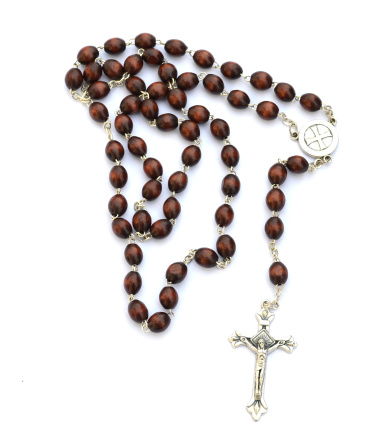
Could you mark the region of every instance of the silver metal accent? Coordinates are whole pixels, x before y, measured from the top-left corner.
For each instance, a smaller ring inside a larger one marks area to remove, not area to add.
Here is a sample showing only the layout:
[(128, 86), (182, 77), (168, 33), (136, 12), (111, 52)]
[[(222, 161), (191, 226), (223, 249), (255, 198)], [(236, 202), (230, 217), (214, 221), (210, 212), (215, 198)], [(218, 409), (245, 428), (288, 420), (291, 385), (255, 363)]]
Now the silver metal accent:
[(314, 120), (305, 124), (300, 130), (298, 139), (301, 149), (307, 154), (313, 157), (320, 158), (332, 154), (338, 145), (338, 132), (332, 124), (326, 121), (320, 120)]

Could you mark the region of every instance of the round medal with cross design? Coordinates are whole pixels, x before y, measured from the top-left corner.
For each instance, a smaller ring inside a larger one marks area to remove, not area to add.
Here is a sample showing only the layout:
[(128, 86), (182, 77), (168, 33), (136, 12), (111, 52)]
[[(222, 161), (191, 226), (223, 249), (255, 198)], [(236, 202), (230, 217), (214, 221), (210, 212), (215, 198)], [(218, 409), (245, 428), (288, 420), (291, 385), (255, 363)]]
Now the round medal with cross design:
[(329, 122), (321, 120), (315, 120), (309, 122), (303, 126), (299, 133), (299, 143), (303, 151), (310, 156), (317, 158), (327, 156), (333, 153), (338, 144), (338, 133), (334, 126)]

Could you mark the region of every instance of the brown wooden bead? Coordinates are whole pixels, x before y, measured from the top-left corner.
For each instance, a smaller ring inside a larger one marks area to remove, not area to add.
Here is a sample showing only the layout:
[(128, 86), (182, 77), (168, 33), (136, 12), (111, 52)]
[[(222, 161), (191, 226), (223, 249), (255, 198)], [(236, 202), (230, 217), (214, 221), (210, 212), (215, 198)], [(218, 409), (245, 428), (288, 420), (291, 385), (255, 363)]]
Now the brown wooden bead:
[(142, 197), (150, 201), (154, 200), (159, 197), (162, 191), (162, 183), (157, 180), (151, 180), (147, 182), (143, 185), (142, 192)]
[(319, 111), (322, 106), (322, 101), (317, 95), (310, 93), (306, 93), (308, 94), (303, 94), (300, 98), (300, 103), (303, 108), (308, 111), (314, 112), (315, 111)]
[(228, 124), (225, 120), (219, 119), (214, 119), (211, 123), (210, 128), (212, 135), (219, 140), (225, 140), (230, 134), (230, 129)]
[(94, 61), (99, 55), (99, 52), (97, 48), (93, 46), (87, 46), (83, 48), (78, 52), (77, 56), (77, 60), (82, 64), (87, 64)]
[(110, 78), (110, 79), (117, 80), (121, 79), (124, 73), (124, 69), (120, 62), (116, 61), (118, 60), (109, 59), (108, 61), (107, 59), (103, 65), (103, 70), (106, 76)]
[(139, 245), (135, 244), (131, 243), (133, 244), (128, 244), (125, 249), (124, 254), (126, 260), (129, 265), (140, 265), (143, 259), (143, 254), (142, 250)]
[(158, 100), (165, 98), (166, 98), (167, 95), (169, 90), (167, 85), (165, 83), (161, 82), (154, 82), (156, 83), (152, 83), (147, 89), (147, 93), (148, 92), (151, 99)]
[(176, 219), (180, 214), (181, 210), (181, 206), (179, 202), (175, 197), (171, 196), (164, 202), (163, 207), (163, 211), (166, 218), (170, 220), (171, 219)]
[(118, 115), (117, 115), (115, 119), (114, 124), (116, 131), (122, 135), (129, 134), (132, 132), (133, 127), (133, 123), (129, 115), (122, 113)]
[(269, 274), (270, 280), (274, 285), (283, 285), (287, 282), (288, 276), (288, 271), (286, 267), (283, 263), (279, 262), (275, 262), (270, 266), (269, 270)]
[(126, 211), (128, 207), (128, 204), (126, 198), (121, 194), (115, 194), (109, 201), (108, 207), (109, 211), (112, 216), (122, 216)]
[(140, 157), (146, 154), (147, 152), (147, 146), (145, 142), (142, 138), (134, 136), (132, 136), (128, 141), (128, 148), (131, 154), (136, 155), (134, 156)]
[(277, 163), (272, 166), (271, 167), (268, 172), (268, 178), (271, 184), (276, 185), (280, 185), (284, 183), (287, 177), (287, 171), (286, 167), (282, 164), (281, 163)]
[(124, 68), (125, 72), (126, 72), (132, 76), (133, 76), (140, 72), (143, 67), (143, 60), (141, 56), (137, 54), (133, 54), (126, 58), (125, 62), (124, 63)]
[(279, 112), (279, 108), (278, 107), (275, 103), (268, 101), (263, 101), (257, 105), (256, 113), (263, 119), (268, 121), (273, 120), (277, 118)]
[(155, 47), (156, 43), (156, 37), (149, 33), (142, 33), (138, 35), (137, 35), (134, 40), (136, 48), (140, 48), (145, 49)]
[(89, 113), (92, 119), (96, 121), (97, 122), (105, 122), (109, 118), (109, 114), (108, 110), (104, 104), (99, 102), (93, 102), (89, 107)]
[(227, 99), (231, 106), (238, 109), (243, 109), (247, 108), (250, 103), (250, 99), (248, 95), (243, 91), (239, 90), (232, 90), (227, 97)]
[(110, 91), (110, 87), (109, 87), (108, 83), (101, 81), (96, 81), (89, 86), (88, 91), (89, 96), (94, 100), (102, 99), (108, 95)]
[(253, 87), (259, 90), (265, 90), (269, 89), (272, 85), (273, 80), (271, 76), (267, 73), (262, 71), (258, 71), (254, 73), (253, 73), (250, 78), (250, 82)]
[(163, 55), (158, 49), (154, 48), (149, 48), (144, 51), (144, 52), (142, 56), (143, 59), (147, 64), (152, 65), (159, 65), (163, 63), (164, 59)]
[(142, 92), (146, 91), (146, 86), (144, 81), (140, 78), (136, 76), (133, 76), (126, 80), (126, 88), (133, 94), (139, 96)]
[(295, 99), (296, 93), (294, 89), (290, 84), (286, 83), (278, 83), (275, 88), (274, 90), (277, 97), (281, 100), (285, 102), (291, 102)]
[(288, 158), (286, 166), (290, 171), (297, 174), (301, 174), (306, 172), (309, 168), (309, 163), (304, 157), (300, 156), (293, 156)]
[(275, 240), (279, 239), (282, 235), (284, 231), (284, 226), (282, 220), (278, 217), (272, 217), (267, 220), (267, 221), (265, 225), (265, 232), (268, 237), (272, 240), (274, 239)]
[(222, 150), (221, 155), (222, 160), (225, 165), (230, 168), (231, 167), (235, 167), (239, 163), (240, 157), (239, 152), (235, 146), (231, 145), (225, 145)]
[(188, 109), (188, 118), (197, 123), (205, 123), (209, 121), (210, 117), (210, 113), (208, 109), (203, 106), (199, 105), (195, 105)]
[(185, 190), (187, 186), (188, 182), (188, 179), (187, 174), (181, 171), (177, 171), (171, 175), (168, 181), (168, 187), (171, 192), (179, 193)]
[(135, 300), (131, 301), (128, 306), (128, 313), (131, 319), (136, 322), (138, 323), (142, 323), (144, 321), (148, 319), (148, 310), (145, 304), (139, 300), (135, 299)]
[(83, 72), (83, 76), (85, 81), (90, 84), (95, 82), (99, 80), (101, 78), (102, 74), (102, 69), (101, 65), (95, 62), (89, 62), (91, 63), (87, 64)]
[(143, 168), (145, 173), (148, 177), (152, 179), (156, 179), (163, 174), (163, 168), (161, 164), (157, 159), (153, 158), (148, 158), (144, 161), (143, 166)]
[(218, 95), (222, 93), (224, 89), (224, 83), (222, 79), (218, 76), (212, 74), (208, 74), (203, 80), (203, 84), (204, 86), (210, 93)]
[(124, 287), (126, 292), (130, 295), (134, 295), (138, 293), (141, 288), (142, 284), (142, 279), (139, 273), (134, 271), (130, 271), (125, 277), (124, 282)]
[(124, 157), (124, 149), (122, 145), (119, 141), (113, 140), (112, 140), (107, 143), (105, 150), (106, 156), (107, 156), (109, 160), (113, 161), (120, 160)]
[(177, 70), (176, 68), (173, 64), (169, 63), (165, 63), (160, 66), (158, 70), (158, 74), (161, 80), (166, 83), (174, 79), (174, 81), (177, 77)]
[(212, 249), (206, 248), (201, 248), (196, 251), (196, 253), (194, 258), (196, 262), (196, 263), (203, 267), (207, 268), (211, 268), (216, 267), (216, 264), (218, 260), (218, 254), (214, 251)]
[(232, 207), (228, 204), (223, 204), (216, 210), (215, 215), (215, 220), (218, 225), (222, 227), (226, 227), (230, 225), (232, 222), (234, 218), (234, 212)]
[(148, 321), (148, 327), (152, 333), (159, 333), (165, 331), (169, 326), (171, 322), (171, 320), (168, 314), (164, 312), (157, 312), (150, 317)]
[(272, 211), (278, 211), (282, 210), (285, 204), (285, 196), (283, 192), (278, 188), (272, 188), (268, 193), (266, 197), (266, 203), (268, 208)]
[(78, 68), (71, 68), (66, 74), (65, 79), (65, 83), (68, 89), (76, 90), (81, 87), (81, 86), (83, 82), (83, 76), (81, 72)]
[(104, 49), (106, 53), (111, 54), (119, 54), (125, 51), (126, 47), (126, 43), (124, 39), (118, 38), (112, 38), (107, 40), (104, 44)]
[(199, 83), (199, 79), (197, 75), (197, 74), (190, 72), (186, 72), (182, 74), (177, 78), (177, 84), (179, 88), (185, 91), (188, 91), (194, 89)]
[(152, 222), (150, 214), (145, 210), (138, 210), (134, 215), (132, 221), (133, 226), (136, 231), (137, 232), (142, 233), (142, 234), (146, 232), (150, 229)]
[(171, 264), (168, 268), (166, 272), (166, 279), (173, 284), (177, 284), (183, 281), (187, 275), (188, 270), (186, 264), (182, 262), (178, 262)]
[(195, 166), (200, 161), (201, 157), (201, 151), (199, 146), (195, 145), (192, 145), (185, 148), (182, 154), (182, 163), (187, 166)]
[(178, 302), (178, 294), (174, 287), (166, 286), (161, 291), (159, 295), (159, 299), (162, 306), (166, 309), (174, 309), (176, 306)]
[(142, 101), (141, 108), (141, 110), (140, 108), (142, 114), (147, 120), (151, 121), (155, 120), (158, 116), (159, 112), (159, 108), (157, 104), (154, 100), (150, 98), (151, 99), (146, 99)]
[(233, 257), (236, 251), (236, 244), (234, 240), (231, 236), (225, 234), (220, 236), (217, 241), (216, 248), (217, 246), (217, 251), (220, 256), (225, 259), (228, 258)]
[(169, 91), (168, 96), (167, 94), (167, 99), (170, 105), (175, 109), (180, 110), (186, 106), (187, 102), (187, 97), (184, 91), (178, 88)]
[(141, 101), (138, 95), (128, 95), (121, 101), (120, 106), (120, 110), (124, 113), (130, 115), (130, 114), (134, 114), (140, 111), (141, 103)]
[(178, 119), (175, 115), (170, 113), (160, 115), (157, 119), (156, 124), (158, 129), (164, 132), (168, 132), (173, 130), (177, 128), (178, 126)]
[(117, 165), (112, 168), (109, 175), (109, 180), (112, 186), (117, 189), (122, 188), (126, 185), (128, 178), (128, 174), (126, 170), (123, 166), (119, 165)]
[(168, 53), (173, 56), (183, 56), (188, 48), (186, 44), (180, 40), (176, 39), (171, 39), (166, 42), (166, 43), (164, 47), (167, 53)]
[(127, 239), (132, 233), (132, 228), (130, 223), (126, 220), (122, 218), (116, 218), (112, 220), (112, 229), (115, 235), (120, 238)]
[(182, 136), (184, 138), (189, 141), (195, 141), (200, 135), (200, 129), (198, 125), (198, 124), (191, 120), (185, 120), (180, 124), (179, 129)]
[(209, 51), (205, 50), (198, 50), (194, 53), (193, 58), (196, 64), (203, 68), (210, 68), (214, 64), (215, 60), (213, 56)]
[(231, 174), (227, 174), (224, 178), (222, 182), (222, 190), (225, 195), (230, 196), (235, 196), (239, 193), (240, 189), (240, 181), (237, 175)]
[(240, 78), (240, 77), (243, 72), (243, 70), (241, 66), (234, 62), (230, 61), (222, 64), (221, 69), (221, 73), (226, 77), (230, 79), (236, 79)]
[(167, 237), (171, 232), (173, 228), (173, 226), (168, 219), (160, 219), (153, 223), (151, 227), (150, 232), (153, 238), (156, 239), (163, 239)]

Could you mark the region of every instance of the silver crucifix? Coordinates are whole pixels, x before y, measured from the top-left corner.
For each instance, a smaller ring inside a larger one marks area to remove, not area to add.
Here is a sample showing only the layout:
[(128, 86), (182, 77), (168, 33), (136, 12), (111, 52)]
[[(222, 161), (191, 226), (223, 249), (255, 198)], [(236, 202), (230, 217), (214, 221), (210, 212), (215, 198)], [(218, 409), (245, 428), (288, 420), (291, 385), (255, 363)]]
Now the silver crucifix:
[(274, 318), (274, 314), (267, 309), (263, 309), (261, 314), (257, 313), (256, 316), (259, 326), (257, 334), (251, 338), (242, 335), (236, 331), (229, 339), (233, 348), (244, 345), (253, 351), (257, 354), (253, 392), (250, 401), (247, 406), (247, 410), (252, 416), (255, 421), (259, 420), (262, 414), (266, 413), (268, 408), (264, 399), (264, 384), (266, 361), (267, 355), (271, 352), (279, 348), (291, 353), (297, 345), (292, 336), (285, 340), (275, 340), (269, 333), (269, 327), (270, 323)]

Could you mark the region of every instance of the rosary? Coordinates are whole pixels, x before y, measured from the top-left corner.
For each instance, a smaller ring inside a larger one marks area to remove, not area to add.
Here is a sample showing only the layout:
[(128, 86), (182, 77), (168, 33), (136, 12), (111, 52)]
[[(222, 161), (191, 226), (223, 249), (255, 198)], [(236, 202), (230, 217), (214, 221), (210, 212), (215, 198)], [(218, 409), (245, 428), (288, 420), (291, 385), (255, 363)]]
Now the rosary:
[[(285, 195), (279, 187), (286, 181), (288, 170), (296, 175), (314, 171), (332, 161), (331, 155), (338, 143), (335, 118), (331, 106), (324, 104), (317, 95), (309, 93), (298, 96), (291, 84), (274, 81), (268, 73), (261, 71), (245, 76), (240, 65), (234, 62), (217, 63), (211, 53), (205, 50), (191, 51), (181, 40), (171, 39), (164, 43), (148, 33), (142, 33), (127, 42), (119, 38), (108, 39), (101, 47), (87, 46), (78, 51), (77, 60), (65, 76), (65, 82), (73, 99), (87, 105), (92, 119), (102, 124), (108, 139), (105, 151), (108, 159), (115, 164), (109, 174), (110, 183), (117, 191), (107, 204), (112, 220), (112, 230), (117, 237), (127, 240), (124, 256), (131, 269), (124, 279), (124, 287), (128, 296), (128, 313), (131, 319), (141, 325), (143, 331), (157, 333), (165, 331), (174, 317), (173, 311), (178, 302), (178, 295), (174, 285), (183, 281), (187, 275), (189, 263), (194, 260), (200, 267), (225, 269), (232, 262), (236, 247), (234, 239), (224, 232), (234, 219), (232, 201), (240, 190), (240, 181), (235, 169), (239, 161), (239, 151), (230, 143), (230, 129), (227, 121), (215, 117), (201, 104), (186, 109), (187, 99), (186, 92), (196, 88), (200, 82), (209, 93), (226, 97), (231, 106), (238, 109), (252, 108), (262, 120), (280, 119), (288, 127), (291, 139), (299, 142), (301, 149), (315, 160), (310, 163), (302, 156), (292, 156), (285, 160), (279, 160), (269, 169), (268, 176), (271, 186), (265, 200), (272, 216), (265, 222), (265, 232), (270, 240), (269, 247), (273, 261), (269, 269), (269, 279), (275, 287), (275, 299), (262, 301), (261, 310), (257, 315), (258, 331), (252, 338), (235, 331), (229, 340), (233, 347), (246, 346), (257, 354), (253, 392), (246, 408), (256, 422), (268, 409), (264, 397), (264, 384), (266, 360), (269, 353), (279, 348), (291, 353), (297, 345), (293, 338), (277, 339), (271, 336), (269, 327), (279, 306), (279, 299), (288, 278), (288, 270), (280, 260), (276, 242), (283, 234), (284, 225), (279, 215), (285, 204)], [(160, 304), (165, 310), (149, 315), (146, 305), (135, 297), (143, 285), (138, 269), (143, 259), (143, 252), (137, 242), (143, 243), (151, 239), (162, 239), (169, 236), (181, 211), (178, 194), (185, 190), (188, 184), (187, 171), (201, 160), (200, 126), (208, 122), (213, 136), (224, 144), (221, 154), (222, 163), (229, 169), (220, 186), (226, 200), (215, 212), (218, 237), (215, 250), (205, 247), (189, 251), (183, 261), (171, 264), (166, 271), (164, 288), (159, 293)], [(162, 205), (165, 218), (153, 222), (147, 210), (147, 203), (158, 198), (162, 191), (162, 165), (157, 159), (147, 156), (147, 145), (141, 137), (132, 135), (133, 123), (131, 116), (140, 112), (152, 127), (164, 132), (170, 132), (178, 128), (182, 137), (191, 144), (182, 151), (182, 169), (172, 174), (168, 180), (169, 196)], [(272, 89), (281, 102), (298, 102), (308, 112), (324, 111), (328, 119), (311, 121), (301, 128), (271, 101), (263, 101), (258, 104), (251, 103), (249, 96), (242, 90), (226, 91), (222, 78), (214, 74), (187, 72), (179, 75), (175, 66), (167, 61), (156, 46), (162, 46), (171, 57), (179, 57), (188, 53), (201, 69), (220, 69), (222, 75), (229, 79), (242, 79), (258, 90)], [(131, 93), (122, 99), (114, 121), (115, 130), (127, 139), (127, 148), (132, 155), (142, 159), (144, 172), (150, 178), (142, 187), (142, 199), (134, 203), (132, 225), (123, 217), (129, 205), (121, 192), (128, 179), (128, 173), (121, 163), (124, 156), (124, 147), (119, 141), (113, 139), (109, 111), (100, 100), (108, 95), (111, 89), (123, 86)], [(137, 76), (144, 64), (157, 67), (160, 80), (147, 87), (142, 79)], [(138, 52), (127, 57), (123, 65), (115, 59), (101, 59), (100, 50), (115, 56), (134, 44)], [(185, 118), (169, 113), (159, 114), (158, 101), (166, 99), (171, 107), (182, 112)], [(110, 82), (99, 81), (103, 73)]]

